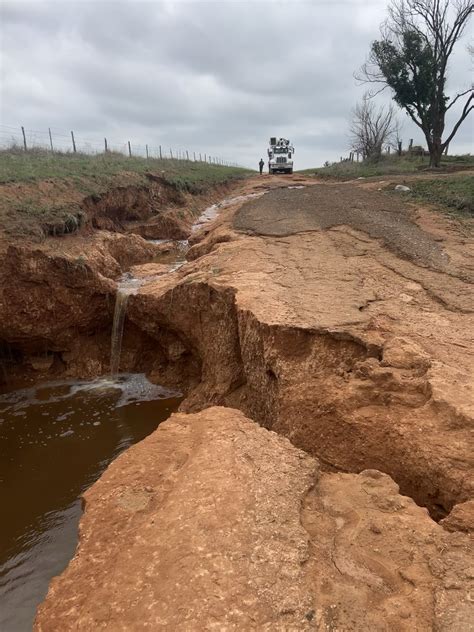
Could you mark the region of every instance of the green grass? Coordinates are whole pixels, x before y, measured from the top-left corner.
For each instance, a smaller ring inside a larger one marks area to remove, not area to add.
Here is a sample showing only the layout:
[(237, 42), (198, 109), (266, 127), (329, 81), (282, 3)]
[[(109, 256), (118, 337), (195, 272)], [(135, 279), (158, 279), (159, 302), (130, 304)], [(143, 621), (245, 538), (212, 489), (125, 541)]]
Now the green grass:
[[(429, 160), (428, 156), (423, 157), (419, 156), (412, 157), (392, 155), (393, 156), (384, 156), (379, 162), (343, 162), (335, 163), (327, 167), (309, 169), (299, 172), (300, 173), (331, 179), (346, 180), (355, 179), (361, 176), (365, 178), (390, 175), (418, 173), (424, 169), (429, 168)], [(441, 167), (447, 170), (457, 170), (464, 167), (469, 168), (474, 167), (474, 156), (468, 155), (462, 156), (444, 156)]]
[(474, 218), (474, 176), (460, 176), (453, 177), (445, 177), (431, 180), (426, 179), (414, 181), (408, 183), (411, 189), (409, 196), (415, 200), (426, 202), (434, 205), (438, 207), (442, 210), (461, 218)]
[(197, 185), (214, 184), (238, 177), (244, 177), (252, 172), (247, 169), (191, 161), (150, 159), (135, 157), (130, 158), (118, 153), (99, 154), (94, 156), (78, 153), (53, 153), (42, 150), (36, 150), (25, 152), (21, 150), (2, 150), (0, 154), (0, 183), (19, 182), (34, 182), (50, 179), (68, 179), (72, 178), (89, 179), (93, 181), (105, 181), (125, 172), (133, 173), (143, 177), (148, 172), (158, 173), (164, 171), (164, 176), (171, 182), (175, 183), (185, 189)]
[[(76, 230), (84, 220), (80, 205), (82, 199), (90, 195), (97, 195), (118, 186), (145, 185), (149, 184), (147, 173), (161, 176), (178, 190), (183, 192), (202, 193), (213, 186), (249, 176), (254, 172), (246, 169), (192, 161), (148, 159), (137, 157), (130, 158), (118, 153), (111, 153), (92, 156), (79, 153), (53, 153), (42, 150), (25, 151), (15, 148), (0, 151), (0, 186), (6, 185), (0, 200), (0, 224), (4, 231), (10, 235), (38, 237), (45, 234), (64, 234)], [(7, 187), (14, 183), (14, 189)]]

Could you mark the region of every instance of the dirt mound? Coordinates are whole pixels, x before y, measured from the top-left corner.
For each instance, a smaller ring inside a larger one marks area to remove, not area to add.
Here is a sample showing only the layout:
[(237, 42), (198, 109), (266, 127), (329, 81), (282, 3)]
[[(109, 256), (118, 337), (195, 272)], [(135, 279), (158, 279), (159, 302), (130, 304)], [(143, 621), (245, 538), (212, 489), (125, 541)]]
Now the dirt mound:
[(175, 415), (148, 438), (121, 455), (85, 495), (86, 510), (81, 522), (79, 551), (64, 573), (52, 582), (46, 601), (39, 608), (35, 625), (36, 632), (59, 630), (124, 629), (202, 630), (206, 629), (285, 630), (337, 629), (346, 630), (467, 630), (472, 620), (472, 604), (468, 601), (470, 552), (468, 536), (447, 533), (409, 499), (399, 495), (395, 482), (378, 471), (367, 471), (357, 475), (319, 473), (317, 462), (281, 437), (263, 429), (233, 409), (212, 408), (195, 415)]

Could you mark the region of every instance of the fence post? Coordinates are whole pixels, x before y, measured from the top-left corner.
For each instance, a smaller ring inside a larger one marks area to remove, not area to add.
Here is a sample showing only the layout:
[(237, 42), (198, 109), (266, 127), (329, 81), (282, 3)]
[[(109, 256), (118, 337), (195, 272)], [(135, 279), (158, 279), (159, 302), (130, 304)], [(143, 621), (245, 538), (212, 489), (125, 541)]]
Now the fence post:
[(398, 141), (398, 155), (401, 156), (402, 154), (402, 141)]
[(208, 155), (204, 154), (204, 162), (208, 163), (207, 162), (207, 156)]
[(202, 162), (202, 156), (200, 152), (199, 155), (199, 161)]
[(108, 139), (104, 138), (104, 149), (106, 154), (108, 151), (108, 147), (107, 140)]
[(23, 138), (24, 150), (27, 151), (27, 147), (25, 131), (23, 126), (21, 126), (22, 134), (23, 134)]
[(189, 157), (188, 150), (186, 150), (187, 161), (188, 160), (189, 162)]
[(132, 157), (131, 145), (130, 141), (128, 141), (128, 145), (129, 157)]
[(173, 158), (172, 149), (170, 147), (170, 156), (172, 160)]
[(149, 157), (148, 146), (146, 143), (146, 156), (147, 160)]
[(73, 152), (76, 153), (77, 149), (76, 150), (76, 145), (73, 131), (71, 131), (71, 135), (73, 148)]
[(160, 144), (159, 149), (159, 154), (161, 160), (162, 158), (162, 149)]
[(52, 137), (51, 130), (52, 129), (48, 128), (50, 143), (51, 152), (53, 152), (54, 151)]

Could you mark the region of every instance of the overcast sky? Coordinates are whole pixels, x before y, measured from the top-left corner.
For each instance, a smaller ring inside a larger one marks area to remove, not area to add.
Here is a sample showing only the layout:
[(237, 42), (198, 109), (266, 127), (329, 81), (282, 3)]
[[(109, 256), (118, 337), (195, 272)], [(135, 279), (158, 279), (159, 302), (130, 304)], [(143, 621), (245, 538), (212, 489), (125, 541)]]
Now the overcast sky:
[[(207, 153), (253, 167), (265, 153), (269, 135), (289, 137), (295, 145), (296, 168), (318, 166), (347, 154), (350, 112), (365, 90), (356, 84), (352, 73), (363, 63), (386, 12), (386, 0), (314, 0), (309, 2), (268, 0), (238, 1), (90, 1), (23, 2), (19, 0), (1, 4), (1, 116), (0, 141), (6, 142), (23, 124), (27, 129), (46, 133), (51, 126), (56, 144), (68, 143), (67, 132), (73, 129), (79, 142), (101, 143), (104, 136), (117, 143), (146, 144)], [(472, 78), (472, 63), (466, 49), (469, 39), (466, 33), (451, 61), (449, 89), (467, 88)], [(473, 152), (473, 117), (464, 123), (451, 147), (453, 153)], [(401, 111), (402, 139), (422, 143), (422, 136)], [(37, 132), (33, 139), (43, 139)]]

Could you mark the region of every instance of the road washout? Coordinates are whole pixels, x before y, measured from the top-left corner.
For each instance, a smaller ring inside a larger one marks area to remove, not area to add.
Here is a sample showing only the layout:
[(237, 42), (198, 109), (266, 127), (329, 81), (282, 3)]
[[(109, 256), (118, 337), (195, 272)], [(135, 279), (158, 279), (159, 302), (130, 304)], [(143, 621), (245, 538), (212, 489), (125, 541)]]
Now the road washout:
[[(441, 629), (457, 629), (466, 620), (467, 586), (462, 578), (458, 593), (448, 592), (453, 559), (436, 571), (432, 567), (441, 547), (453, 554), (460, 569), (467, 559), (464, 531), (472, 524), (472, 380), (472, 307), (468, 298), (472, 287), (465, 272), (472, 264), (466, 242), (441, 215), (435, 222), (444, 242), (423, 229), (418, 215), (401, 200), (387, 214), (380, 208), (378, 234), (363, 212), (338, 217), (337, 201), (331, 209), (335, 221), (323, 221), (332, 198), (331, 185), (315, 185), (309, 178), (250, 179), (238, 193), (244, 194), (276, 189), (242, 207), (227, 207), (214, 221), (191, 237), (186, 262), (172, 273), (151, 279), (129, 298), (127, 309), (128, 350), (140, 342), (153, 351), (145, 368), (151, 380), (180, 387), (186, 395), (180, 410), (198, 414), (209, 439), (216, 416), (232, 425), (236, 408), (247, 416), (252, 429), (242, 437), (243, 453), (234, 441), (222, 458), (245, 470), (255, 461), (258, 445), (245, 451), (246, 438), (260, 426), (286, 437), (285, 450), (301, 449), (322, 472), (329, 498), (317, 501), (311, 512), (322, 513), (323, 524), (310, 515), (297, 517), (307, 539), (321, 540), (332, 510), (336, 526), (357, 539), (360, 510), (371, 513), (367, 506), (338, 509), (337, 493), (362, 484), (361, 499), (368, 493), (363, 480), (382, 480), (377, 514), (384, 522), (392, 512), (397, 553), (387, 551), (385, 562), (362, 553), (354, 563), (346, 551), (338, 558), (326, 544), (314, 558), (296, 555), (296, 569), (313, 565), (322, 593), (331, 594), (328, 571), (319, 569), (318, 555), (328, 556), (348, 587), (338, 604), (311, 607), (321, 597), (307, 597), (303, 611), (293, 606), (279, 607), (278, 589), (272, 594), (268, 577), (259, 584), (273, 607), (257, 616), (258, 626), (303, 629), (333, 625), (349, 629), (387, 629), (374, 613), (384, 593), (396, 595), (387, 613), (401, 630), (416, 628), (431, 630), (433, 610), (425, 611), (422, 596), (400, 615), (412, 586), (424, 585)], [(105, 623), (111, 614), (124, 616), (124, 608), (88, 611), (83, 600), (88, 590), (70, 592), (75, 571), (85, 575), (90, 552), (80, 548), (66, 573), (54, 582), (36, 623), (38, 631), (73, 625), (85, 630), (92, 620)], [(93, 548), (104, 542), (87, 515), (107, 515), (106, 498), (123, 510), (133, 505), (133, 517), (149, 516), (153, 523), (158, 508), (152, 502), (158, 479), (149, 484), (151, 497), (142, 494), (147, 468), (141, 468), (130, 485), (130, 499), (120, 500), (123, 489), (117, 487), (122, 465), (111, 468), (111, 487), (94, 486), (87, 497), (84, 524), (90, 524)], [(165, 489), (155, 493), (181, 505), (180, 494), (200, 496), (191, 485), (194, 476), (181, 467), (192, 455), (203, 478), (213, 480), (223, 463), (213, 465), (208, 453), (191, 446), (183, 451), (188, 457), (170, 457), (170, 471), (180, 471), (181, 491), (173, 487), (177, 479), (164, 473)], [(402, 543), (413, 530), (424, 535), (413, 544), (431, 570), (428, 585), (422, 578), (389, 578), (385, 571), (403, 549)], [(236, 596), (253, 569), (240, 573), (236, 560), (234, 581), (224, 582), (225, 610), (244, 626), (253, 605), (238, 609)], [(172, 454), (181, 447), (180, 420), (171, 419), (143, 445), (147, 459), (154, 459), (165, 431), (172, 435)], [(137, 607), (144, 613), (155, 600), (164, 571), (152, 563), (146, 580), (138, 566), (131, 574), (133, 581), (149, 581), (152, 590)], [(230, 623), (225, 614), (206, 611), (203, 600), (188, 609), (193, 621)], [(151, 608), (156, 619), (171, 627), (190, 623), (185, 610), (171, 619), (165, 605)], [(370, 587), (363, 598), (371, 604), (368, 610), (352, 609), (349, 594), (357, 582)], [(345, 194), (364, 211), (368, 193), (355, 184), (343, 184)], [(255, 513), (253, 493), (239, 490), (243, 505), (258, 523), (263, 509)], [(211, 494), (215, 515), (226, 515), (226, 494)], [(169, 569), (181, 583), (186, 572), (180, 563), (171, 561)], [(226, 573), (199, 560), (197, 566), (222, 579)], [(432, 517), (398, 495), (391, 476), (403, 494), (429, 510)], [(423, 545), (432, 537), (423, 531), (435, 529), (434, 549), (427, 555)], [(113, 582), (136, 594), (120, 572)], [(394, 220), (402, 225), (391, 248), (390, 237)], [(68, 620), (64, 608), (77, 603), (76, 618)], [(230, 531), (228, 542), (240, 546), (243, 536)], [(264, 549), (259, 561), (265, 566), (275, 555)], [(133, 471), (136, 457), (131, 449), (124, 456)], [(289, 514), (295, 517), (295, 497), (287, 496)], [(412, 528), (406, 523), (410, 507), (417, 508)], [(283, 556), (283, 569), (292, 577), (290, 557)], [(276, 453), (267, 458), (272, 472), (280, 458)], [(451, 537), (432, 518), (454, 527)], [(309, 488), (323, 493), (313, 475)], [(171, 557), (179, 544), (168, 541)], [(191, 521), (189, 539), (199, 525)], [(140, 538), (147, 552), (151, 540)], [(288, 202), (284, 213), (280, 207), (282, 197)], [(380, 203), (375, 200), (371, 213), (376, 214)], [(367, 575), (367, 567), (382, 580)], [(132, 544), (125, 558), (135, 555)], [(404, 241), (405, 226), (412, 237)], [(286, 190), (294, 184), (305, 189)], [(131, 361), (127, 350), (123, 362)]]

